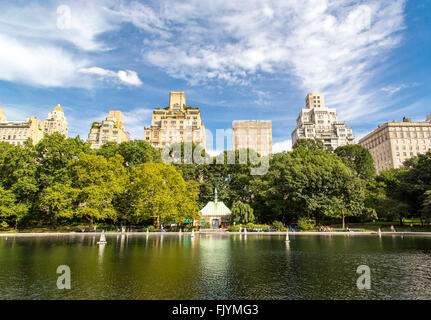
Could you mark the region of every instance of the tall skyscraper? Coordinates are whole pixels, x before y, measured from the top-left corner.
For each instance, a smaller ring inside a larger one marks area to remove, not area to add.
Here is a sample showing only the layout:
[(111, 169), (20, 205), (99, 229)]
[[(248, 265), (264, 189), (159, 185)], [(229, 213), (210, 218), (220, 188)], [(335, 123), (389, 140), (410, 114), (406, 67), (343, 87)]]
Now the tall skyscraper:
[(144, 128), (144, 140), (156, 148), (162, 148), (173, 143), (182, 142), (191, 142), (204, 148), (206, 148), (206, 140), (205, 127), (202, 123), (200, 109), (197, 107), (191, 107), (186, 105), (186, 98), (184, 92), (170, 92), (169, 106), (164, 108), (156, 108), (153, 112), (151, 126), (150, 128)]
[(324, 95), (320, 93), (309, 93), (305, 100), (306, 108), (301, 110), (297, 119), (297, 127), (292, 133), (292, 144), (294, 147), (298, 139), (318, 139), (322, 140), (325, 146), (330, 146), (334, 148), (345, 145), (354, 144), (355, 137), (353, 135), (352, 128), (346, 126), (345, 122), (339, 122), (337, 113), (335, 108), (328, 108), (325, 104)]
[(91, 144), (91, 149), (97, 149), (99, 148), (108, 142), (114, 142), (119, 143), (126, 142), (130, 141), (129, 135), (125, 128), (124, 123), (124, 115), (121, 111), (115, 110), (110, 110), (107, 118), (101, 122), (95, 122), (93, 123), (89, 133), (88, 140)]
[(240, 121), (238, 120), (232, 122), (233, 138), (233, 146), (234, 150), (245, 149), (249, 148), (254, 150), (262, 156), (267, 156), (272, 154), (272, 121), (256, 120), (244, 120)]
[(410, 118), (404, 118), (402, 123), (394, 121), (380, 125), (374, 130), (360, 140), (359, 144), (368, 149), (373, 157), (375, 166), (378, 173), (385, 170), (402, 167), (405, 160), (422, 153), (425, 153), (431, 149), (431, 122), (412, 122)]
[(47, 119), (41, 122), (41, 127), (46, 135), (49, 135), (54, 133), (57, 132), (61, 134), (66, 137), (67, 137), (68, 133), (68, 127), (66, 118), (62, 109), (60, 105), (58, 104), (52, 111), (48, 116)]

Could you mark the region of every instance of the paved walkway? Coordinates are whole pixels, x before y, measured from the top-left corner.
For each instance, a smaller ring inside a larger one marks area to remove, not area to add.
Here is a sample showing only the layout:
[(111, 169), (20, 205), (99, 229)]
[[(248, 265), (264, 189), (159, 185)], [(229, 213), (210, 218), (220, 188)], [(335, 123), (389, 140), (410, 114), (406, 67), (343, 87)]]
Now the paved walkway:
[[(92, 233), (94, 232), (80, 233), (68, 232), (70, 233), (0, 233), (0, 237), (49, 237), (72, 236), (83, 236), (100, 235), (100, 232)], [(304, 232), (289, 232), (289, 236), (321, 235), (326, 236), (371, 236), (378, 236), (378, 232)], [(431, 232), (382, 232), (382, 236), (431, 236)], [(156, 236), (161, 235), (168, 236), (175, 235), (177, 236), (182, 235), (187, 236), (191, 235), (191, 232), (181, 232), (183, 233), (175, 232), (150, 232), (148, 236)], [(287, 232), (247, 232), (247, 236), (279, 235), (285, 236)], [(195, 232), (196, 235), (200, 234), (205, 235), (211, 234), (218, 235), (246, 235), (242, 232), (221, 232)], [(117, 232), (107, 232), (106, 235), (122, 235), (147, 236), (146, 232), (129, 232), (125, 233)]]

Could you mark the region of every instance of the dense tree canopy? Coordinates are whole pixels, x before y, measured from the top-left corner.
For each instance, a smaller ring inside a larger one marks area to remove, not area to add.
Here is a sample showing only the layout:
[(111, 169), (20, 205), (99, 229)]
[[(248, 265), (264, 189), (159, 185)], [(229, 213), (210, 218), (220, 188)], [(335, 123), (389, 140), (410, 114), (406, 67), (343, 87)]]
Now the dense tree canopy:
[(178, 222), (182, 222), (187, 219), (194, 219), (198, 217), (197, 192), (196, 183), (184, 181), (180, 173), (172, 166), (160, 163), (145, 163), (134, 169), (131, 174), (130, 183), (128, 187), (129, 193), (128, 201), (130, 208), (129, 213), (131, 218), (137, 222), (151, 218), (155, 220), (157, 225), (171, 221)]
[(374, 164), (373, 158), (368, 150), (360, 145), (347, 145), (336, 148), (335, 152), (345, 165), (354, 170), (357, 176), (358, 177), (364, 180), (369, 181), (374, 178), (376, 174), (376, 170)]
[[(284, 224), (313, 219), (313, 225), (330, 221), (343, 221), (347, 217), (350, 221), (389, 220), (417, 217), (426, 220), (430, 218), (431, 162), (431, 152), (407, 160), (404, 168), (385, 171), (376, 176), (369, 151), (359, 146), (338, 147), (334, 152), (318, 140), (299, 140), (293, 151), (275, 154), (270, 158), (261, 157), (253, 150), (225, 151), (215, 157), (208, 156), (202, 148), (192, 144), (175, 144), (167, 154), (155, 149), (142, 140), (120, 143), (108, 143), (98, 150), (90, 150), (90, 145), (79, 138), (67, 139), (59, 134), (47, 135), (34, 147), (30, 142), (17, 146), (0, 142), (0, 223), (19, 218), (21, 225), (50, 225), (55, 228), (60, 224), (88, 222), (91, 226), (95, 222), (145, 224), (153, 221), (158, 225), (198, 218), (200, 209), (213, 199), (213, 190), (217, 186), (219, 199), (233, 210), (233, 221), (245, 223), (253, 222), (272, 223), (281, 220)], [(253, 170), (266, 163), (270, 165), (259, 174), (254, 174)], [(167, 155), (172, 161), (164, 163), (163, 158)]]

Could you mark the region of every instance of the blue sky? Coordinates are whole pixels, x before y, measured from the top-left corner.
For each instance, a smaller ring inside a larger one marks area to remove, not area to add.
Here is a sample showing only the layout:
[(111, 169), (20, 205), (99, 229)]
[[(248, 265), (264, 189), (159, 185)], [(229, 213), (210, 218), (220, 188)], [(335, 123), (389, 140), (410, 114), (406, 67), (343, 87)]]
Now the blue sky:
[(91, 122), (104, 119), (110, 109), (122, 109), (126, 116), (126, 126), (133, 139), (142, 138), (144, 126), (149, 126), (153, 108), (167, 106), (169, 91), (186, 91), (187, 105), (200, 106), (205, 126), (215, 134), (215, 129), (230, 129), (233, 120), (257, 119), (272, 120), (274, 152), (290, 149), (290, 135), (295, 126), (295, 121), (308, 92), (324, 92), (328, 106), (337, 108), (340, 120), (346, 120), (358, 139), (381, 123), (408, 116), (416, 120), (424, 120), (426, 115), (431, 113), (431, 32), (431, 1), (322, 0), (258, 1), (193, 0), (185, 1), (168, 0), (146, 1), (108, 0), (100, 1), (44, 1), (0, 2), (0, 104), (10, 120), (21, 120), (33, 115), (42, 119), (59, 103), (63, 106), (69, 123), (69, 135), (87, 138)]

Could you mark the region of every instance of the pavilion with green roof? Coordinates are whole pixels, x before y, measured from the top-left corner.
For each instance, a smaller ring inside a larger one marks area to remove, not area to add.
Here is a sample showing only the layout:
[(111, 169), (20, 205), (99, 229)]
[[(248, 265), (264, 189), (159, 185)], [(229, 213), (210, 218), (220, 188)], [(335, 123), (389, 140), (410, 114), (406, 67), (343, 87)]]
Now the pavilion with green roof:
[(215, 189), (214, 201), (210, 201), (200, 212), (201, 218), (201, 222), (210, 223), (211, 229), (215, 229), (227, 227), (230, 225), (230, 221), (231, 211), (223, 202), (219, 202), (217, 195), (217, 189)]

